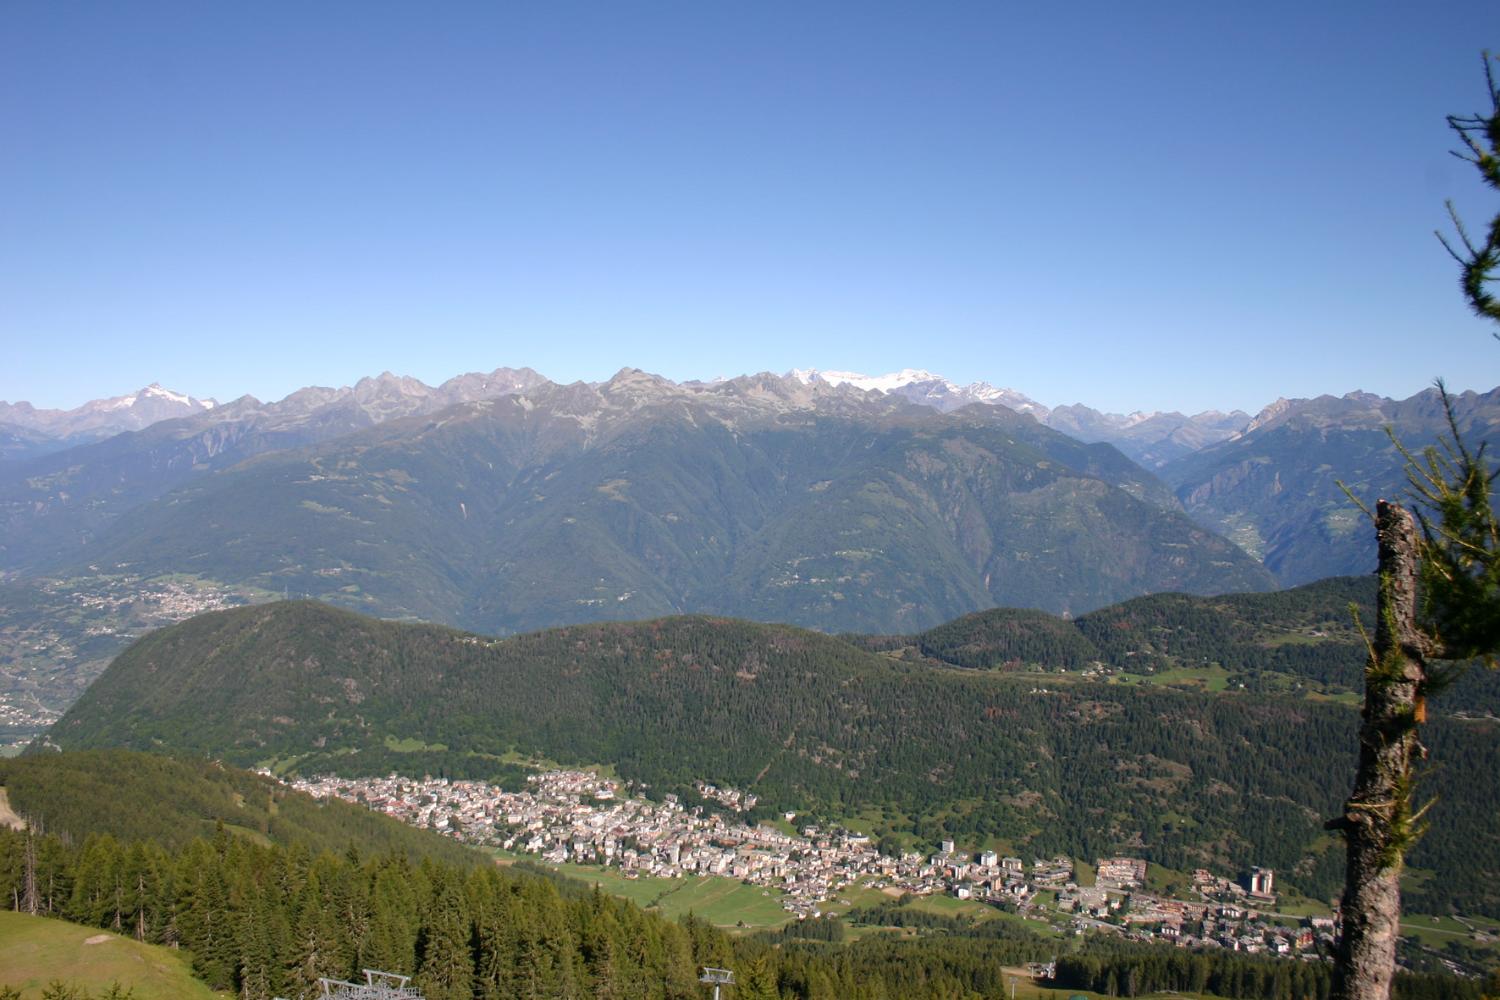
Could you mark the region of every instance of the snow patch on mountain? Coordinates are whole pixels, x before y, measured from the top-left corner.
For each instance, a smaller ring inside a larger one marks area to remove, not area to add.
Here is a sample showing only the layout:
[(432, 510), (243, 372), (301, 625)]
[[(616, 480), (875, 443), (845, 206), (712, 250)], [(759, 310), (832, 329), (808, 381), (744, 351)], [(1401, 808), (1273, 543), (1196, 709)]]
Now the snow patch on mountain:
[(810, 369), (794, 369), (785, 376), (808, 385), (819, 382), (834, 386), (847, 385), (866, 391), (877, 391), (889, 395), (897, 395), (919, 404), (931, 406), (945, 412), (975, 403), (999, 404), (1044, 420), (1048, 411), (1045, 406), (1012, 389), (996, 387), (986, 382), (977, 382), (964, 386), (924, 369), (908, 369), (876, 376), (854, 372)]
[(904, 369), (898, 372), (877, 376), (870, 376), (855, 372), (841, 371), (821, 371), (814, 369), (796, 369), (789, 374), (805, 384), (821, 381), (833, 385), (850, 385), (866, 391), (877, 391), (888, 394), (896, 389), (912, 384), (946, 380), (926, 370), (914, 369)]

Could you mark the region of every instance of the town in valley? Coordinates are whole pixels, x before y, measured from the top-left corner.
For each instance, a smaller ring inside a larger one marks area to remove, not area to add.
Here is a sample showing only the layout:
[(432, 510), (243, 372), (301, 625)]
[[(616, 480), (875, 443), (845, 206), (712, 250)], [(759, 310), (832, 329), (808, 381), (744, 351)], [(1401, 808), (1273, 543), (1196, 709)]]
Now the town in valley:
[(618, 780), (585, 770), (552, 770), (528, 776), (525, 789), (509, 791), (488, 782), (391, 775), (383, 778), (308, 777), (288, 780), (291, 787), (318, 797), (337, 797), (477, 846), (534, 858), (549, 865), (575, 864), (614, 867), (627, 879), (718, 876), (778, 894), (783, 908), (799, 920), (826, 915), (830, 902), (858, 887), (877, 889), (892, 898), (944, 895), (992, 905), (1073, 933), (1098, 932), (1177, 944), (1286, 956), (1314, 956), (1333, 940), (1334, 920), (1323, 915), (1287, 919), (1276, 912), (1275, 872), (1256, 867), (1237, 882), (1201, 869), (1193, 873), (1191, 899), (1171, 898), (1147, 891), (1147, 861), (1128, 857), (1097, 859), (1092, 886), (1081, 884), (1073, 858), (1020, 859), (990, 851), (962, 852), (949, 840), (935, 854), (883, 854), (867, 835), (841, 828), (794, 827), (795, 814), (784, 814), (785, 826), (752, 825), (739, 816), (757, 804), (753, 793), (699, 781), (695, 790), (706, 805), (689, 805), (671, 793), (654, 802)]

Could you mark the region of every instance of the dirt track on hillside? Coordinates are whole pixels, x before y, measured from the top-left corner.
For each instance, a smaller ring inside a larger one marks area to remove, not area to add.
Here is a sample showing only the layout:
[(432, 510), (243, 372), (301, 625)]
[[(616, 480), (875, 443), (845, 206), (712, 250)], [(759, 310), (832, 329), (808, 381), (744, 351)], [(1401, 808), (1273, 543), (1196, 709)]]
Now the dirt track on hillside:
[(25, 821), (11, 809), (5, 788), (0, 787), (0, 824), (11, 829), (20, 830), (25, 829)]

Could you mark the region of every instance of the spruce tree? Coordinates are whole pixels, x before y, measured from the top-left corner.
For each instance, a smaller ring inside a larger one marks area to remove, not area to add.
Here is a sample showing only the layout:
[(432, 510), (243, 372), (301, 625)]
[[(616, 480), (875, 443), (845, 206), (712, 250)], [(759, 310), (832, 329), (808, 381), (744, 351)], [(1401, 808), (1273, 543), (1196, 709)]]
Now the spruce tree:
[(432, 894), (423, 919), (422, 957), (415, 982), (427, 1000), (469, 1000), (473, 990), (474, 966), (470, 948), (471, 930), (466, 897), (455, 873), (448, 869), (433, 872)]

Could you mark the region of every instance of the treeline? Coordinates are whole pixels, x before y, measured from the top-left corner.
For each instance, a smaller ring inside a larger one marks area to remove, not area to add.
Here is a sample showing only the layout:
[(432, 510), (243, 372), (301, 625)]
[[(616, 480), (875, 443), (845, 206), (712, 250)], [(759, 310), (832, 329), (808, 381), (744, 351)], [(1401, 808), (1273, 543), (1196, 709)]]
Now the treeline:
[(0, 760), (0, 782), (14, 811), (46, 830), (64, 831), (75, 839), (106, 832), (124, 841), (150, 840), (176, 850), (198, 837), (211, 836), (220, 822), (234, 835), (286, 845), (297, 843), (312, 851), (341, 851), (352, 843), (368, 854), (397, 852), (414, 863), (427, 856), (458, 866), (478, 864), (482, 858), (468, 848), (435, 833), (414, 828), (360, 806), (334, 799), (318, 800), (269, 778), (213, 762), (118, 750), (89, 750)]
[[(1063, 987), (1125, 997), (1164, 992), (1209, 993), (1234, 1000), (1324, 1000), (1331, 992), (1331, 966), (1325, 962), (1300, 962), (1221, 951), (1195, 952), (1167, 947), (1097, 939), (1089, 942), (1080, 953), (1060, 956), (1056, 964), (1056, 982)], [(1395, 979), (1394, 996), (1400, 1000), (1480, 1000), (1500, 989), (1500, 972), (1481, 980), (1401, 971)]]
[[(570, 763), (608, 763), (659, 792), (688, 790), (699, 779), (754, 789), (765, 808), (843, 817), (877, 806), (892, 818), (868, 833), (967, 844), (998, 840), (1020, 855), (1094, 858), (1129, 849), (1174, 870), (1206, 866), (1231, 875), (1254, 864), (1275, 868), (1282, 883), (1324, 900), (1338, 890), (1343, 874), (1322, 826), (1347, 796), (1354, 761), (1357, 714), (1344, 706), (1277, 697), (1238, 697), (1082, 683), (1046, 687), (996, 672), (942, 671), (872, 655), (839, 640), (791, 628), (700, 617), (582, 626), (493, 641), (431, 626), (397, 626), (298, 601), (209, 615), (154, 634), (124, 653), (52, 731), (61, 745), (170, 746), (247, 764), (274, 755), (296, 755), (300, 772), (368, 773), (391, 762), (390, 737), (448, 749), (421, 751), (422, 770), (483, 777), (511, 750)], [(1435, 874), (1421, 889), (1424, 908), (1500, 914), (1500, 840), (1490, 835), (1500, 796), (1490, 770), (1500, 751), (1500, 726), (1438, 718), (1427, 729), (1437, 767), (1423, 781), (1442, 817), (1411, 858)]]
[[(981, 939), (1004, 939), (1018, 944), (1034, 937), (1032, 944), (1040, 945), (1044, 951), (1055, 952), (1056, 944), (1034, 936), (1031, 932), (1019, 930), (1014, 923), (1003, 920), (977, 918), (971, 915), (944, 914), (918, 908), (911, 904), (918, 898), (907, 893), (899, 899), (885, 901), (873, 906), (854, 908), (846, 915), (849, 921), (859, 925), (903, 929), (954, 937)], [(1017, 950), (1009, 961), (1027, 961)], [(1028, 954), (1035, 949), (1027, 948)]]
[(927, 943), (874, 939), (844, 946), (785, 935), (779, 942), (731, 937), (692, 916), (676, 924), (600, 893), (566, 889), (549, 879), (506, 873), (493, 866), (464, 869), (429, 860), (413, 865), (400, 855), (313, 854), (301, 847), (260, 846), (222, 830), (171, 852), (152, 842), (123, 843), (106, 834), (91, 835), (81, 842), (0, 829), (0, 890), (11, 907), (101, 928), (190, 952), (194, 973), (210, 986), (250, 1000), (313, 995), (319, 977), (354, 978), (367, 967), (413, 976), (428, 1000), (506, 998), (688, 1000), (702, 996), (696, 973), (704, 965), (736, 969), (738, 1000), (917, 1000), (1003, 996), (1002, 964), (1043, 958), (1051, 945), (1031, 934)]
[(656, 919), (621, 901), (599, 895), (567, 902), (547, 880), (507, 877), (492, 866), (463, 869), (428, 860), (414, 866), (402, 855), (312, 854), (302, 847), (259, 846), (221, 830), (210, 839), (195, 839), (176, 852), (151, 842), (122, 843), (107, 835), (91, 835), (81, 843), (0, 830), (0, 887), (13, 908), (113, 930), (145, 942), (187, 949), (196, 975), (214, 989), (234, 991), (247, 1000), (265, 1000), (276, 995), (311, 995), (320, 977), (351, 978), (367, 967), (413, 975), (429, 1000), (469, 1000), (473, 997), (561, 997), (602, 995), (685, 998), (696, 995), (692, 936), (687, 929)]

